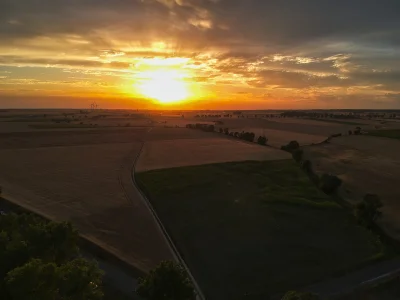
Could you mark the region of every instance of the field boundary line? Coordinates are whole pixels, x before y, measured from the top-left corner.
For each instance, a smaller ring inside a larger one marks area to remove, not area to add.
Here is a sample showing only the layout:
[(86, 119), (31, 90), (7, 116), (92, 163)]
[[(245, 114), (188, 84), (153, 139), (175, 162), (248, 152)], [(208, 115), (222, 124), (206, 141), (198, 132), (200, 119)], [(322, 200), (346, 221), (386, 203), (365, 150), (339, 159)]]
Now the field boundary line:
[(184, 267), (194, 286), (197, 296), (196, 298), (200, 300), (205, 300), (205, 297), (198, 284), (181, 255), (180, 254), (172, 239), (168, 233), (164, 225), (163, 225), (154, 208), (145, 194), (139, 187), (136, 180), (135, 176), (136, 172), (135, 171), (135, 167), (140, 157), (145, 144), (145, 142), (143, 142), (139, 151), (136, 157), (132, 166), (131, 173), (131, 178), (133, 184), (139, 192), (148, 209), (149, 209), (152, 215), (164, 237), (176, 261), (180, 263)]

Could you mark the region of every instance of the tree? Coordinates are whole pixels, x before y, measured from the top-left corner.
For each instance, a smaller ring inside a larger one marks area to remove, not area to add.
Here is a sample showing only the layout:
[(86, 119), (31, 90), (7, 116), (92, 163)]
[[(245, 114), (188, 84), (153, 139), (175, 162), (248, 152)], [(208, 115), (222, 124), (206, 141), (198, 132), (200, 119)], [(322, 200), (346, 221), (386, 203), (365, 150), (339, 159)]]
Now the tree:
[(262, 145), (266, 145), (266, 144), (268, 140), (265, 136), (259, 136), (258, 140), (257, 141), (258, 144)]
[(383, 205), (380, 199), (377, 195), (373, 194), (368, 194), (364, 196), (363, 201), (356, 206), (355, 211), (355, 215), (357, 219), (360, 224), (369, 228), (373, 225), (377, 218), (381, 216), (381, 212), (379, 210)]
[(336, 176), (335, 175), (327, 174), (323, 174), (320, 179), (319, 182), (320, 189), (325, 193), (328, 194), (332, 194), (341, 186), (342, 182), (342, 180)]
[(153, 270), (145, 277), (139, 279), (139, 283), (136, 292), (139, 296), (147, 300), (191, 300), (195, 299), (195, 295), (193, 286), (186, 272), (182, 266), (171, 261), (163, 261), (157, 268)]
[(18, 300), (27, 299), (61, 299), (66, 300), (101, 299), (102, 295), (101, 288), (101, 271), (95, 264), (80, 258), (76, 259), (79, 255), (79, 250), (77, 246), (78, 234), (71, 224), (66, 222), (58, 223), (48, 221), (30, 214), (9, 214), (0, 216), (0, 277), (4, 280), (0, 281), (0, 294), (6, 299)]
[(313, 293), (307, 292), (301, 292), (293, 291), (289, 291), (283, 296), (282, 300), (316, 300), (320, 299), (318, 295)]
[(300, 144), (296, 141), (292, 141), (287, 144), (289, 145), (285, 145), (281, 147), (281, 151), (282, 150), (289, 152), (292, 152), (300, 148)]
[(301, 162), (303, 158), (303, 151), (302, 149), (298, 149), (294, 151), (293, 150), (292, 155), (293, 159), (297, 162)]
[(305, 160), (303, 161), (301, 166), (304, 171), (308, 174), (312, 173), (313, 169), (312, 171), (312, 164), (310, 160)]
[[(58, 281), (57, 266), (53, 263), (45, 263), (38, 259), (34, 259), (20, 267), (14, 269), (8, 273), (5, 280), (6, 290), (6, 299), (18, 299), (47, 300), (57, 299), (57, 279)], [(4, 291), (1, 292), (4, 296)]]
[(27, 263), (20, 267), (15, 268), (6, 275), (6, 280), (7, 293), (11, 299), (54, 300), (52, 299), (78, 300), (99, 300), (103, 298), (103, 294), (100, 287), (102, 282), (102, 273), (96, 265), (83, 259), (76, 259), (65, 264), (58, 266), (54, 263), (47, 263), (37, 259), (32, 259)]

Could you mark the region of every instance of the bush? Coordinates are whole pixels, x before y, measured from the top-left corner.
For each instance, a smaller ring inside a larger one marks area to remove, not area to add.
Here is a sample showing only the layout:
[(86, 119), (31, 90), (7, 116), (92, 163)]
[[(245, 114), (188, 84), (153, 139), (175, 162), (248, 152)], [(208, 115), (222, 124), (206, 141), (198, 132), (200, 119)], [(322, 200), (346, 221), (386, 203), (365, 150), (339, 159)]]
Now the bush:
[(342, 180), (336, 176), (335, 175), (327, 174), (323, 174), (320, 179), (319, 186), (322, 191), (327, 194), (330, 194), (334, 193), (337, 189), (337, 188), (341, 186), (342, 182)]
[(340, 133), (336, 133), (338, 134), (332, 134), (331, 137), (339, 137), (343, 135)]
[(243, 132), (239, 134), (239, 138), (250, 142), (254, 142), (255, 134), (252, 132)]
[(304, 292), (290, 291), (285, 294), (281, 300), (318, 300), (321, 298), (316, 294), (308, 292)]
[(136, 290), (137, 294), (144, 299), (149, 300), (194, 300), (195, 296), (194, 289), (190, 280), (186, 272), (182, 266), (171, 261), (163, 261), (157, 268), (153, 270), (144, 278), (139, 278), (139, 284)]
[(307, 173), (311, 173), (312, 171), (312, 164), (310, 160), (305, 160), (303, 161), (301, 166), (303, 170)]
[(289, 152), (292, 152), (300, 148), (300, 144), (296, 141), (292, 141), (287, 145), (285, 145), (281, 147), (281, 151), (282, 150)]
[(223, 133), (224, 132), (222, 128), (219, 128), (219, 133)]
[(293, 159), (297, 162), (301, 162), (303, 158), (303, 154), (304, 154), (302, 149), (298, 149), (294, 151), (293, 150), (292, 155)]
[(230, 129), (226, 128), (224, 130), (225, 135), (228, 135), (229, 134), (229, 130)]
[(348, 132), (349, 135), (352, 135), (353, 133), (350, 129)]
[(381, 216), (381, 211), (380, 213), (379, 208), (383, 207), (383, 205), (380, 199), (377, 195), (373, 194), (367, 194), (366, 196), (365, 194), (363, 201), (356, 206), (355, 211), (355, 215), (357, 219), (360, 224), (369, 228), (373, 225), (377, 218)]
[(266, 144), (268, 140), (265, 136), (259, 136), (258, 140), (257, 141), (258, 144), (262, 145), (266, 145)]

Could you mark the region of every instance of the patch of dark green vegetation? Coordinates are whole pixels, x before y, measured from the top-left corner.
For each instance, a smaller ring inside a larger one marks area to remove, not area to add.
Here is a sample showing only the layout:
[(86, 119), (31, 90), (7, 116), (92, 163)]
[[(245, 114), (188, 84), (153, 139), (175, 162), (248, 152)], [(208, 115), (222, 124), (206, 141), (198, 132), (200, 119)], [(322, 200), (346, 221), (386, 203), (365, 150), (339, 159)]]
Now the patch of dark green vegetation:
[(137, 182), (149, 197), (157, 212), (206, 295), (207, 299), (267, 299), (268, 296), (300, 288), (314, 282), (351, 271), (358, 267), (384, 257), (384, 248), (378, 237), (358, 224), (351, 212), (344, 209), (316, 187), (294, 161), (290, 160), (259, 162), (247, 161), (158, 170), (137, 174)]
[(374, 130), (368, 131), (367, 135), (373, 136), (390, 138), (395, 139), (400, 139), (400, 129), (387, 129), (385, 130)]
[(366, 125), (363, 123), (356, 122), (350, 121), (346, 121), (330, 119), (326, 119), (312, 118), (307, 118), (310, 120), (325, 122), (334, 123), (342, 124), (347, 125)]
[(81, 257), (77, 246), (78, 234), (69, 222), (59, 223), (48, 221), (30, 214), (5, 214), (0, 214), (0, 271), (1, 275), (0, 286), (1, 299), (7, 300), (24, 299), (88, 299), (99, 300), (103, 299), (103, 292), (101, 287), (103, 274), (96, 264)]

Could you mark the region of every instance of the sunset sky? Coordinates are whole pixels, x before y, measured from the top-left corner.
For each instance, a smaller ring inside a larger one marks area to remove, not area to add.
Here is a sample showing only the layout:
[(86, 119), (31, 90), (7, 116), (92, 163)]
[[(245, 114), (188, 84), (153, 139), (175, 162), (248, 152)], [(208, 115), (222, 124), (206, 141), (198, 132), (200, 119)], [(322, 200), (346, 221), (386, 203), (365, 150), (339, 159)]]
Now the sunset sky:
[(219, 109), (334, 108), (400, 108), (400, 0), (392, 0), (162, 0), (0, 0), (0, 107), (88, 107), (93, 100), (104, 108), (152, 108)]

